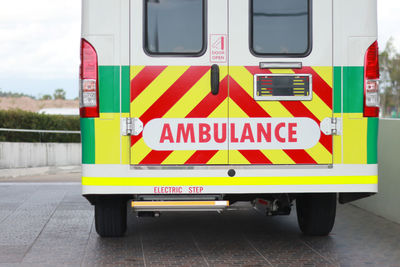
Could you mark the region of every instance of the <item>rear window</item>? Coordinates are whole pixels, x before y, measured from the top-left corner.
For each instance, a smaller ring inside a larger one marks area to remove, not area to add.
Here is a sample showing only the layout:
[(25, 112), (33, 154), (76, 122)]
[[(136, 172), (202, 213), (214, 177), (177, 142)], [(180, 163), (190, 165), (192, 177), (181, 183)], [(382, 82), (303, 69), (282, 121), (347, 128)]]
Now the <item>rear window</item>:
[(310, 0), (251, 0), (250, 9), (250, 49), (254, 54), (264, 56), (270, 55), (297, 56), (306, 56), (311, 50), (311, 14)]
[(204, 0), (145, 0), (144, 14), (145, 24), (144, 34), (145, 42), (144, 44), (146, 52), (152, 55), (196, 55), (200, 56), (205, 51), (205, 7)]

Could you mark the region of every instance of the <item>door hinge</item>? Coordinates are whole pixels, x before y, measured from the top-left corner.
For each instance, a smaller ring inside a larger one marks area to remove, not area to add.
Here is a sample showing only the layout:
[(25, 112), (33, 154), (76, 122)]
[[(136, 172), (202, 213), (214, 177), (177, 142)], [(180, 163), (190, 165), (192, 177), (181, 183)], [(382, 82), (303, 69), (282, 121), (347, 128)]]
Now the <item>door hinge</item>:
[(143, 130), (143, 124), (140, 120), (139, 118), (121, 118), (121, 134), (124, 136), (136, 136), (140, 134)]
[(342, 133), (342, 118), (325, 118), (320, 124), (321, 131), (326, 135), (341, 135)]

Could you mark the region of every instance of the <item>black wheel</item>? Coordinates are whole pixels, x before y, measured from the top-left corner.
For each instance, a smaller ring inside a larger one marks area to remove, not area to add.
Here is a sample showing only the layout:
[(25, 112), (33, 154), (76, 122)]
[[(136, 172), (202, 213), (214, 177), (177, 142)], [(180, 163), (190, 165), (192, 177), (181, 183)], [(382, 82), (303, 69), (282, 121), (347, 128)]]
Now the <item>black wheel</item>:
[(303, 194), (299, 195), (296, 199), (296, 206), (298, 223), (301, 230), (305, 235), (316, 236), (323, 236), (328, 235), (331, 231), (333, 227), (335, 219), (336, 213), (336, 204), (337, 200), (336, 193), (318, 193), (314, 194)]
[(102, 237), (119, 237), (123, 236), (126, 230), (127, 226), (127, 203), (124, 199), (118, 198), (103, 198), (96, 202), (95, 207), (95, 222), (96, 232)]

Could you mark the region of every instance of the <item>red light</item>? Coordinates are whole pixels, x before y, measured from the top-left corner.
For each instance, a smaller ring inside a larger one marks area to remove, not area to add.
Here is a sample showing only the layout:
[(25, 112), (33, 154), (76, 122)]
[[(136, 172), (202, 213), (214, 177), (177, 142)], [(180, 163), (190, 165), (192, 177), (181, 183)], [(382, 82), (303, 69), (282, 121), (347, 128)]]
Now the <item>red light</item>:
[(94, 48), (89, 42), (82, 38), (81, 43), (81, 52), (80, 83), (80, 113), (81, 117), (99, 117), (99, 109), (98, 105), (99, 101), (98, 86), (98, 73), (97, 71), (98, 67), (97, 54)]
[(366, 71), (365, 75), (367, 79), (373, 79), (378, 80), (379, 78), (379, 55), (378, 44), (376, 40), (368, 49), (366, 53), (365, 60), (365, 71)]
[(378, 82), (380, 74), (379, 73), (379, 55), (378, 44), (376, 40), (368, 49), (365, 56), (364, 69), (364, 117), (379, 117), (379, 84)]

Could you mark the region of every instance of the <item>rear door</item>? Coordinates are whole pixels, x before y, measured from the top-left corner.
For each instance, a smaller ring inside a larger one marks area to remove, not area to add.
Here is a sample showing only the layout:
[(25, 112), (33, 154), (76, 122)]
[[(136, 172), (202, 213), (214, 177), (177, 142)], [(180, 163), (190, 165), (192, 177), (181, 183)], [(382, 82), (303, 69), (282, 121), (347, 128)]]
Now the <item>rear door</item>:
[(332, 0), (320, 0), (316, 1), (306, 0), (229, 0), (229, 117), (230, 129), (229, 164), (331, 164), (333, 159), (332, 154), (332, 136), (323, 134), (319, 127), (322, 121), (329, 122), (333, 116), (332, 109), (333, 94), (332, 85), (333, 70), (332, 65)]
[[(143, 130), (131, 137), (131, 165), (181, 165), (228, 164), (228, 141), (226, 137), (228, 114), (227, 21), (227, 0), (131, 0), (130, 59), (131, 71), (131, 99), (130, 114), (136, 125), (143, 124)], [(220, 138), (214, 138), (214, 134), (218, 134)], [(215, 88), (212, 93), (212, 82)]]

